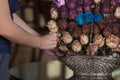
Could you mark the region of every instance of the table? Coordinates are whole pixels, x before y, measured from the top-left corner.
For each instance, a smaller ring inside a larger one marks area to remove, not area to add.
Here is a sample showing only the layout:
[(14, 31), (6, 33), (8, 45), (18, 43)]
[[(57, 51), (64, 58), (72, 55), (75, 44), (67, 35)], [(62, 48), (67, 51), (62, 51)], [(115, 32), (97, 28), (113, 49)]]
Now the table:
[[(47, 63), (35, 62), (31, 62), (33, 63), (21, 64), (23, 65), (18, 65), (10, 69), (11, 80), (120, 80), (120, 78), (116, 79), (114, 79), (110, 77), (99, 77), (85, 76), (80, 76), (70, 75), (68, 79), (67, 77), (66, 79), (62, 77), (59, 73), (55, 73), (57, 72), (59, 72), (61, 71), (56, 69), (58, 68), (52, 68), (55, 70), (54, 73), (52, 72), (48, 74), (56, 74), (56, 75), (51, 77), (49, 76), (48, 78), (47, 68), (46, 70)], [(58, 67), (58, 65), (54, 65), (57, 67)]]

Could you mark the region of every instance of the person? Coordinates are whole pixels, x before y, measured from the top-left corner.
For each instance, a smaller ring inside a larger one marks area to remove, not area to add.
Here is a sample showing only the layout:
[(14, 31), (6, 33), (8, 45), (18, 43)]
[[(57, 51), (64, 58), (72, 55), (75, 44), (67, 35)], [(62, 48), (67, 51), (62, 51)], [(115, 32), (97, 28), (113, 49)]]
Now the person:
[(53, 49), (55, 48), (57, 44), (57, 40), (58, 36), (57, 33), (50, 34), (43, 36), (42, 36), (28, 26), (15, 12), (20, 8), (20, 2), (16, 0), (0, 0), (0, 80), (9, 80), (9, 76), (8, 67), (9, 58), (11, 51), (11, 42), (12, 42), (28, 46), (41, 49), (45, 49), (48, 53), (49, 54), (53, 56), (57, 56), (56, 54), (54, 55), (55, 51), (54, 53), (48, 49)]

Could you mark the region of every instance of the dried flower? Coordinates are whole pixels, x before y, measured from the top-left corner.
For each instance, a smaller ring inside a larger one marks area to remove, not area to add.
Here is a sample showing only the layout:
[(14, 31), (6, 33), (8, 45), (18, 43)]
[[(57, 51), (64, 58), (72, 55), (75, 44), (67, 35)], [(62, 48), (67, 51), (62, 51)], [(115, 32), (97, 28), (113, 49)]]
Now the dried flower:
[(72, 9), (69, 11), (70, 19), (75, 19), (77, 15), (77, 11), (74, 9)]
[(109, 4), (103, 4), (102, 9), (103, 14), (108, 14), (110, 12), (110, 8)]
[(120, 4), (119, 0), (111, 0), (111, 5), (114, 7), (119, 6)]
[(47, 26), (52, 33), (58, 32), (58, 27), (55, 21), (54, 20), (50, 20), (47, 24), (46, 26)]
[(78, 5), (83, 5), (84, 4), (84, 0), (77, 0)]
[(101, 0), (94, 0), (95, 3), (100, 3)]
[(85, 6), (84, 4), (84, 11), (86, 12), (90, 12), (91, 10), (91, 5), (86, 4)]
[(112, 28), (108, 26), (106, 27), (105, 27), (103, 31), (103, 35), (106, 37), (110, 36), (112, 33)]
[(110, 16), (106, 18), (107, 23), (112, 23), (110, 24), (117, 22), (117, 20), (115, 16)]
[(96, 34), (93, 39), (94, 44), (98, 46), (98, 47), (102, 47), (104, 44), (104, 39), (102, 35), (100, 34)]
[(118, 45), (120, 40), (119, 37), (116, 36), (112, 34), (113, 35), (111, 35), (107, 38), (106, 39), (106, 45), (112, 49), (118, 48), (117, 47)]
[(67, 28), (68, 26), (68, 24), (66, 20), (64, 19), (60, 19), (58, 22), (58, 26), (59, 26), (61, 30), (62, 28), (62, 30)]
[(82, 32), (81, 28), (77, 27), (76, 27), (73, 34), (75, 36), (73, 37), (79, 38), (82, 33)]
[(55, 8), (51, 8), (50, 13), (52, 19), (57, 19), (58, 17), (58, 13), (56, 9)]
[(98, 24), (98, 25), (101, 30), (105, 28), (106, 20), (105, 19), (101, 20)]
[(61, 13), (60, 14), (60, 18), (65, 19), (69, 18), (68, 17), (68, 13), (66, 5), (62, 5), (59, 9), (59, 10)]
[(77, 6), (76, 9), (78, 15), (80, 13), (83, 12), (83, 10), (82, 6)]
[(82, 47), (79, 41), (78, 40), (74, 40), (72, 44), (72, 48), (74, 52), (80, 52)]
[(70, 33), (68, 32), (64, 32), (62, 38), (60, 39), (62, 39), (64, 43), (68, 44), (72, 42), (73, 39)]
[(100, 32), (98, 25), (94, 24), (93, 33), (95, 34), (99, 34)]
[(120, 17), (120, 7), (117, 7), (114, 14), (119, 20)]
[(95, 7), (94, 11), (95, 15), (96, 13), (100, 13), (100, 5), (99, 5)]
[(119, 32), (120, 26), (117, 22), (116, 24), (112, 24), (113, 35), (114, 34), (118, 34)]
[(69, 22), (68, 26), (68, 30), (72, 35), (76, 27), (78, 27), (78, 24), (76, 22), (72, 21), (73, 22)]
[(93, 3), (93, 0), (84, 0), (84, 3), (90, 5)]
[(82, 27), (82, 32), (85, 34), (89, 34), (90, 32), (91, 24), (87, 23), (84, 23)]
[(98, 46), (93, 43), (90, 43), (88, 47), (87, 48), (87, 55), (95, 55), (95, 54), (98, 50)]
[(67, 0), (67, 5), (69, 8), (70, 9), (74, 9), (76, 7), (76, 3), (75, 0)]
[(84, 45), (88, 44), (88, 42), (89, 40), (87, 35), (85, 34), (81, 34), (80, 37), (80, 41), (82, 45)]
[(108, 1), (106, 0), (101, 0), (101, 3), (104, 4), (108, 4)]

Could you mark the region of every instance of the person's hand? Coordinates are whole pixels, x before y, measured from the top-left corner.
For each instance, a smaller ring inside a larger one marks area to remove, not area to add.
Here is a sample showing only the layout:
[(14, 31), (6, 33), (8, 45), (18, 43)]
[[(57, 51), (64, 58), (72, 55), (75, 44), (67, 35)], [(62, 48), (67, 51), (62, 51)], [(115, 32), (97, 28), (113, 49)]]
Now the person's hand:
[(57, 33), (53, 33), (53, 34), (46, 35), (42, 37), (41, 38), (41, 49), (52, 49), (56, 47), (57, 46), (58, 34)]
[(43, 51), (55, 59), (59, 60), (61, 56), (62, 58), (63, 54), (64, 53), (62, 53), (56, 48), (52, 49), (46, 49)]

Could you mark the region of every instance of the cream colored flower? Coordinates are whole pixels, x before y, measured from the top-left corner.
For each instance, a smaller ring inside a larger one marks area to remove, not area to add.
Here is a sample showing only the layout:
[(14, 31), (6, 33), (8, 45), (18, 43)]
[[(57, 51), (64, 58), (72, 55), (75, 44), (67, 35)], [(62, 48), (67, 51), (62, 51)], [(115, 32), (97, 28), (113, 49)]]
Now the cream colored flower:
[(50, 20), (47, 24), (47, 26), (52, 33), (58, 32), (58, 28), (57, 24), (54, 20)]
[(56, 9), (55, 8), (51, 8), (50, 13), (52, 19), (57, 19), (58, 17), (58, 13)]
[(111, 48), (113, 49), (117, 48), (118, 45), (120, 41), (119, 37), (116, 36), (112, 34), (112, 35), (109, 36), (106, 40), (106, 45)]
[(72, 46), (73, 51), (76, 52), (80, 52), (82, 47), (79, 41), (78, 40), (74, 40), (76, 41), (73, 41)]
[(96, 34), (93, 39), (94, 45), (95, 43), (98, 47), (102, 47), (103, 46), (105, 41), (104, 40), (103, 36), (100, 34)]
[(88, 44), (88, 42), (89, 40), (87, 35), (86, 34), (82, 34), (80, 37), (80, 41), (82, 45)]
[(68, 44), (72, 42), (73, 39), (70, 33), (68, 32), (64, 32), (62, 38), (60, 39), (62, 39), (64, 43)]
[(105, 43), (105, 39), (104, 37), (102, 41), (98, 46), (99, 47), (103, 47)]
[(95, 3), (100, 3), (101, 0), (94, 0)]
[(120, 7), (117, 7), (114, 14), (119, 20), (120, 17)]

